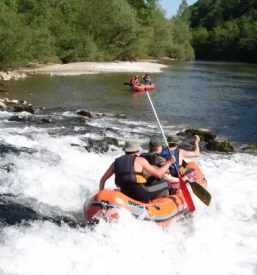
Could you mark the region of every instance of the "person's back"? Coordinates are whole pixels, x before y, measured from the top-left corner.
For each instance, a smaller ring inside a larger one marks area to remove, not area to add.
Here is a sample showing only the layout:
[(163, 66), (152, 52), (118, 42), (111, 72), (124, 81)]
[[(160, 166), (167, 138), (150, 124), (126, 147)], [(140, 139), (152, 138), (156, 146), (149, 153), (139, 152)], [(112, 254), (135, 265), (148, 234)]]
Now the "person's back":
[(102, 178), (100, 182), (99, 189), (100, 191), (104, 189), (105, 181), (113, 174), (115, 174), (115, 185), (121, 188), (121, 192), (130, 197), (136, 200), (143, 201), (147, 201), (155, 198), (160, 195), (164, 192), (164, 194), (169, 187), (169, 185), (167, 182), (163, 182), (155, 186), (149, 186), (151, 187), (145, 186), (146, 180), (142, 173), (144, 168), (146, 172), (155, 177), (161, 177), (172, 163), (175, 162), (175, 159), (169, 159), (163, 168), (157, 169), (153, 167), (148, 163), (146, 159), (136, 156), (139, 151), (139, 146), (137, 142), (125, 142), (124, 150), (127, 154), (116, 159), (114, 163), (111, 165)]

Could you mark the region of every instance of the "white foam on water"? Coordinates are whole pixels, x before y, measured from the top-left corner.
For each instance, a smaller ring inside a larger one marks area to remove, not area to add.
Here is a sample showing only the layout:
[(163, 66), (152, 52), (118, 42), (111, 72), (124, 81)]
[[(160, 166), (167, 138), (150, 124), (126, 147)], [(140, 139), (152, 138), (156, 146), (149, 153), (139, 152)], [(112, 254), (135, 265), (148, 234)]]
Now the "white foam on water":
[[(202, 153), (199, 158), (194, 159), (199, 165), (208, 180), (209, 190), (213, 198), (210, 207), (205, 206), (197, 197), (193, 197), (196, 207), (193, 220), (187, 220), (183, 222), (174, 221), (168, 228), (163, 229), (152, 222), (137, 220), (124, 210), (120, 212), (121, 219), (116, 223), (107, 223), (103, 221), (92, 230), (79, 228), (73, 229), (64, 224), (60, 227), (52, 223), (38, 221), (32, 222), (30, 227), (20, 226), (2, 227), (0, 237), (0, 273), (7, 274), (101, 274), (164, 274), (185, 275), (240, 274), (255, 275), (257, 270), (257, 171), (256, 173), (257, 157), (249, 154), (226, 154)], [(121, 150), (103, 155), (89, 153), (82, 147), (72, 147), (71, 143), (83, 145), (79, 137), (69, 136), (52, 137), (44, 130), (30, 127), (22, 129), (10, 130), (1, 130), (1, 138), (13, 145), (19, 147), (26, 145), (27, 147), (37, 149), (37, 153), (10, 154), (1, 158), (2, 163), (14, 163), (13, 172), (0, 171), (0, 193), (9, 193), (30, 199), (31, 207), (47, 215), (48, 208), (66, 211), (82, 212), (83, 205), (88, 195), (98, 191), (99, 181), (106, 170), (118, 155), (122, 154)], [(114, 188), (114, 177), (107, 181), (106, 188)]]
[(15, 168), (13, 173), (9, 173), (5, 175), (5, 179), (3, 183), (0, 187), (0, 193), (11, 193), (17, 195), (21, 194), (36, 199), (40, 202), (49, 205), (59, 207), (64, 210), (75, 211), (81, 209), (86, 196), (93, 192), (97, 192), (100, 178), (106, 168), (106, 163), (110, 164), (114, 160), (107, 156), (103, 157), (92, 153), (90, 155), (85, 149), (70, 146), (71, 142), (78, 144), (82, 141), (75, 137), (52, 138), (46, 133), (32, 141), (25, 136), (16, 136), (6, 137), (6, 141), (11, 144), (16, 140), (16, 146), (26, 146), (32, 148), (36, 148), (40, 151), (33, 154), (23, 153), (19, 156), (14, 155), (8, 156), (8, 162), (13, 163)]
[(72, 118), (74, 117), (78, 117), (80, 116), (75, 113), (71, 111), (65, 111), (67, 112), (63, 112), (62, 115), (64, 117)]
[(4, 110), (5, 111), (0, 111), (0, 118), (8, 118), (12, 116), (13, 114)]

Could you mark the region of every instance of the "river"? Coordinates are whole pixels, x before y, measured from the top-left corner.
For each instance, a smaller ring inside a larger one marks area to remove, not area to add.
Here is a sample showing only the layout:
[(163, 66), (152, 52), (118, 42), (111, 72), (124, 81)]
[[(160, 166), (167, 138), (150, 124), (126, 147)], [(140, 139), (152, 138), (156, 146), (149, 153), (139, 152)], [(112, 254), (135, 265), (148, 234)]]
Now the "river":
[[(198, 164), (208, 180), (209, 191), (213, 197), (209, 208), (195, 197), (196, 210), (192, 220), (175, 221), (165, 230), (150, 222), (138, 220), (123, 211), (119, 222), (110, 224), (103, 221), (94, 228), (83, 225), (83, 205), (87, 197), (97, 191), (100, 178), (115, 158), (122, 154), (122, 146), (125, 140), (138, 139), (142, 148), (146, 148), (150, 136), (159, 132), (151, 107), (144, 92), (131, 94), (124, 82), (128, 82), (132, 74), (124, 73), (76, 76), (60, 76), (36, 75), (24, 80), (5, 82), (5, 90), (9, 99), (27, 100), (36, 107), (46, 107), (46, 112), (36, 111), (29, 122), (11, 122), (7, 120), (13, 113), (0, 111), (0, 217), (0, 274), (141, 274), (172, 274), (176, 275), (199, 274), (257, 274), (257, 156), (243, 151), (229, 154), (204, 151), (194, 161)], [(202, 128), (214, 131), (218, 139), (229, 141), (239, 146), (257, 145), (257, 66), (246, 63), (199, 62), (172, 62), (163, 73), (150, 75), (157, 88), (149, 92), (166, 134), (174, 134), (187, 128)], [(125, 113), (128, 119), (119, 119), (113, 116), (91, 120), (88, 125), (77, 123), (76, 110), (94, 110), (113, 114)], [(108, 153), (100, 154), (87, 151), (88, 138), (101, 140), (104, 136), (118, 139), (120, 146), (110, 146)], [(38, 118), (52, 117), (56, 124), (40, 124)], [(106, 188), (114, 188), (114, 178), (107, 182)]]

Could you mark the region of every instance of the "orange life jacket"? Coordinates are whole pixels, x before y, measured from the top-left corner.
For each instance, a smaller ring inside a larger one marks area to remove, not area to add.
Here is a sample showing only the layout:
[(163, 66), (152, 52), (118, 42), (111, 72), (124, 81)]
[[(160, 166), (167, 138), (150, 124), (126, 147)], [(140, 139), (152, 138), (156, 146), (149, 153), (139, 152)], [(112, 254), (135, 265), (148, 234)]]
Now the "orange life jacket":
[(131, 85), (135, 86), (139, 84), (139, 80), (136, 78), (132, 78), (130, 82)]

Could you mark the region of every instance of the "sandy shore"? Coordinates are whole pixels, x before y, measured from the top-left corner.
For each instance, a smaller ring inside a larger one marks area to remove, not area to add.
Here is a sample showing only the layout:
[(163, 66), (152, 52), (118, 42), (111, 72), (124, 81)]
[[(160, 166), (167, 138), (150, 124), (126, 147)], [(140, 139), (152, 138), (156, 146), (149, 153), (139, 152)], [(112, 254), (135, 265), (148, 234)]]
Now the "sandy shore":
[(34, 73), (56, 75), (73, 75), (94, 74), (103, 73), (118, 72), (151, 73), (158, 73), (163, 71), (161, 70), (168, 66), (154, 62), (143, 62), (83, 62), (64, 64), (58, 64), (42, 66), (42, 67), (31, 70), (22, 70), (22, 72), (27, 73)]

